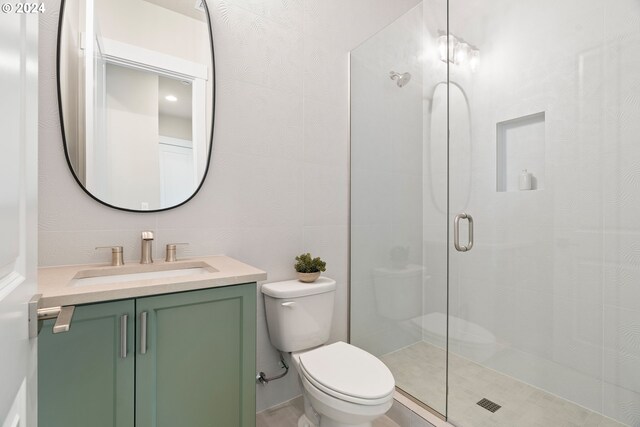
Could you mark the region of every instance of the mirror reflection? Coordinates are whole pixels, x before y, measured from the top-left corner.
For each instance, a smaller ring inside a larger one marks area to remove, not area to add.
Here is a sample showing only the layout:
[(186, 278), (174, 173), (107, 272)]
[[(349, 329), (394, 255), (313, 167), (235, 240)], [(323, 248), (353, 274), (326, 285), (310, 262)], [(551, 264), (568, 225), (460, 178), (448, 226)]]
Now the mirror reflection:
[(208, 17), (205, 4), (191, 0), (65, 0), (60, 23), (58, 70), (61, 114), (68, 162), (78, 182), (96, 200), (116, 208), (137, 211), (163, 210), (182, 204), (196, 192), (205, 176), (209, 161), (212, 125), (214, 82), (212, 49)]

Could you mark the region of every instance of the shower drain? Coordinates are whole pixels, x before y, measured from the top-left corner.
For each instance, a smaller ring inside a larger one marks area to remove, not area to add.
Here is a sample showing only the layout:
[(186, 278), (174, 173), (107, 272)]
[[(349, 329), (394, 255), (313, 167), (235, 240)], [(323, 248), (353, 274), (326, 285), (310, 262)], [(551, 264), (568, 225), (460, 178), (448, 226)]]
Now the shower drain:
[(480, 406), (489, 411), (493, 413), (497, 411), (502, 406), (485, 398), (483, 398), (478, 402), (476, 403)]

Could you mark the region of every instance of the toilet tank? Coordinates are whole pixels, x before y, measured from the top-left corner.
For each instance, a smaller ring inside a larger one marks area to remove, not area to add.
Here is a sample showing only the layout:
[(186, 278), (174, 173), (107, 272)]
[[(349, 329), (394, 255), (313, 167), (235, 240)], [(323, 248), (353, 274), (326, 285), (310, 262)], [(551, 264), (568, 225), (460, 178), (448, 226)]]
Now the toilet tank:
[(423, 267), (418, 265), (408, 265), (401, 268), (376, 268), (373, 272), (373, 277), (377, 310), (379, 314), (386, 318), (397, 321), (406, 320), (422, 315), (423, 311), (423, 293), (424, 271)]
[(261, 286), (261, 291), (264, 295), (266, 318), (271, 343), (278, 349), (285, 352), (299, 351), (319, 346), (328, 341), (333, 315), (334, 299), (336, 284), (334, 280), (322, 277), (312, 283), (304, 283), (297, 280), (270, 283)]

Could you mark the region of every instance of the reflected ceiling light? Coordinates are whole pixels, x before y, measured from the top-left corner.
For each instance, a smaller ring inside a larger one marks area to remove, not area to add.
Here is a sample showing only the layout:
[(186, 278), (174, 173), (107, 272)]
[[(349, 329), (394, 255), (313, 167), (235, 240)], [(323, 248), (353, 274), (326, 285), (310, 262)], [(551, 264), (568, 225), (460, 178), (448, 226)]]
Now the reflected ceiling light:
[(478, 66), (480, 53), (479, 50), (461, 39), (458, 39), (455, 35), (451, 34), (447, 37), (447, 34), (441, 33), (438, 38), (438, 51), (440, 60), (446, 63), (448, 61), (456, 65), (461, 66), (468, 65), (472, 72), (475, 72)]
[(469, 63), (470, 68), (472, 72), (476, 71), (478, 66), (480, 54), (480, 51), (477, 49), (472, 49), (470, 54)]
[(176, 96), (172, 95), (169, 95), (165, 96), (166, 101), (175, 102), (178, 100)]
[(460, 42), (455, 46), (454, 51), (454, 64), (461, 65), (467, 62), (468, 58), (469, 58), (470, 48), (468, 44), (464, 42)]
[(455, 36), (454, 37), (451, 33), (448, 38), (446, 34), (443, 34), (438, 37), (438, 48), (439, 52), (440, 60), (444, 62), (453, 62), (454, 54), (454, 48), (458, 42)]

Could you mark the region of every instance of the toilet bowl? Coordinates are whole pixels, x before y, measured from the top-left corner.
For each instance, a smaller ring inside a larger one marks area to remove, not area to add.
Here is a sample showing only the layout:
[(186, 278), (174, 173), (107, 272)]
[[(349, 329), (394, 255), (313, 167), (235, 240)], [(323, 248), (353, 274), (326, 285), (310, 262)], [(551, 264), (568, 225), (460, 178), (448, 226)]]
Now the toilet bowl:
[(305, 414), (310, 426), (317, 425), (321, 427), (370, 427), (373, 420), (381, 416), (389, 410), (392, 404), (395, 382), (389, 369), (378, 359), (365, 351), (344, 342), (338, 342), (311, 350), (291, 354), (294, 365), (298, 373), (304, 390), (304, 394), (315, 414)]
[(450, 351), (468, 358), (478, 363), (482, 363), (494, 357), (500, 350), (500, 346), (495, 335), (489, 330), (474, 322), (440, 312), (432, 312), (412, 319), (411, 323), (420, 330), (424, 341), (441, 348), (446, 348), (448, 343)]
[(293, 365), (302, 384), (305, 407), (305, 413), (298, 422), (299, 427), (371, 427), (373, 421), (388, 411), (392, 405), (395, 382), (390, 370), (377, 358), (369, 353), (352, 345), (342, 342), (325, 345), (328, 340), (333, 310), (333, 295), (335, 291), (335, 281), (327, 278), (322, 278), (310, 285), (296, 280), (262, 285), (262, 292), (265, 297), (265, 308), (270, 339), (279, 350), (291, 352)]

